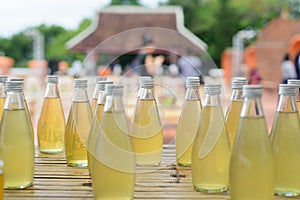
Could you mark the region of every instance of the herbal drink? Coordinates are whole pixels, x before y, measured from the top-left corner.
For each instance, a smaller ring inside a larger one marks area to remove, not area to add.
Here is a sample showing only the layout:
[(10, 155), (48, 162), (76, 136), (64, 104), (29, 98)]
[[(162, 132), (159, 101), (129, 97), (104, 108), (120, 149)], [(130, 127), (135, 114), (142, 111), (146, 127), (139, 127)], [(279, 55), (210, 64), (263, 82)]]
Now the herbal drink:
[(6, 98), (7, 97), (0, 97), (0, 120), (1, 122), (4, 107), (5, 102)]
[(201, 107), (200, 100), (186, 100), (180, 117), (176, 132), (176, 155), (177, 163), (182, 166), (191, 166), (191, 159), (193, 142), (197, 132), (199, 124), (200, 119)]
[(230, 143), (231, 149), (232, 149), (236, 135), (237, 130), (238, 128), (243, 102), (242, 100), (238, 101), (231, 101), (231, 105), (230, 108), (227, 113), (226, 117), (226, 121), (228, 137)]
[(44, 100), (44, 104), (42, 109), (40, 118), (38, 122), (38, 127), (37, 131), (38, 135), (38, 140), (39, 150), (44, 153), (53, 153), (62, 152), (64, 149), (64, 141), (65, 123), (64, 114), (62, 110), (62, 107), (61, 102), (59, 98), (45, 98)]
[(96, 140), (99, 132), (99, 126), (101, 121), (104, 108), (104, 104), (98, 104), (96, 108), (95, 116), (94, 116), (91, 127), (90, 131), (87, 145), (88, 151), (88, 165), (90, 173), (91, 173), (91, 168), (93, 159), (92, 158), (92, 153), (95, 147)]
[(0, 160), (0, 200), (3, 200), (4, 192), (4, 169), (3, 171), (4, 164), (3, 160)]
[(133, 198), (135, 178), (135, 155), (133, 151), (132, 145), (128, 131), (127, 120), (124, 112), (114, 112), (108, 111), (104, 112), (99, 134), (95, 146), (94, 153), (93, 151), (91, 174), (93, 183), (92, 185), (95, 199), (121, 199), (128, 200)]
[(296, 101), (296, 104), (299, 116), (300, 118), (300, 101)]
[(96, 110), (98, 98), (93, 98), (92, 101), (92, 113), (94, 114), (95, 109)]
[(300, 139), (300, 133), (294, 131), (299, 129), (299, 121), (297, 112), (281, 112), (277, 111), (274, 122), (276, 123), (272, 130), (271, 137), (275, 161), (275, 194), (283, 196), (295, 196), (300, 194), (300, 173), (299, 169), (300, 165), (300, 159), (299, 155), (300, 149), (299, 143)]
[(133, 123), (132, 132), (132, 136), (133, 146), (136, 153), (136, 161), (138, 165), (159, 165), (161, 160), (163, 141), (163, 133), (158, 111), (156, 104), (154, 99), (141, 99), (136, 111), (136, 116), (135, 114)]
[(201, 120), (198, 131), (197, 136), (194, 142), (192, 156), (192, 167), (193, 185), (196, 190), (211, 193), (226, 191), (228, 188), (228, 168), (229, 164), (230, 148), (227, 135), (226, 130), (222, 108), (221, 106), (204, 106), (201, 116)]
[(66, 142), (66, 157), (67, 161), (70, 166), (84, 167), (88, 165), (87, 160), (87, 152), (86, 145), (91, 124), (91, 120), (90, 105), (88, 101), (83, 102), (73, 102), (70, 112), (66, 128), (65, 138)]
[(238, 132), (231, 156), (230, 171), (230, 194), (232, 200), (251, 200), (258, 199), (271, 200), (273, 199), (274, 185), (274, 162), (273, 155), (265, 123), (264, 117), (241, 117)]
[(34, 146), (33, 141), (31, 137), (31, 132), (30, 128), (26, 119), (26, 113), (25, 109), (11, 110), (7, 110), (5, 109), (3, 113), (3, 117), (0, 129), (1, 137), (1, 150), (3, 158), (4, 164), (4, 188), (9, 189), (20, 189), (25, 188), (31, 185), (33, 181), (34, 165)]

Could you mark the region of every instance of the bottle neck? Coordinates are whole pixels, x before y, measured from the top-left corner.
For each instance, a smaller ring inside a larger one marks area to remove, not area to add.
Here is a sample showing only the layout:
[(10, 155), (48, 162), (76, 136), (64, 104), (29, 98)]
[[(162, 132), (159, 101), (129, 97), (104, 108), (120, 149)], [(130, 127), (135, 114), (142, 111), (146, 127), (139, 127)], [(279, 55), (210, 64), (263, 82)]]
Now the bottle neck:
[(99, 91), (98, 100), (97, 98), (97, 103), (98, 105), (103, 104), (105, 104), (106, 98), (105, 92), (103, 91)]
[(115, 94), (113, 95), (108, 95), (107, 94), (104, 108), (104, 112), (122, 112), (124, 111), (123, 96), (119, 94)]
[(279, 101), (277, 109), (277, 111), (282, 112), (297, 112), (296, 101), (296, 97), (293, 95), (280, 95), (279, 97)]
[(89, 101), (88, 98), (87, 92), (86, 88), (79, 88), (75, 87), (74, 90), (73, 98), (72, 101), (75, 102), (84, 102)]
[(188, 100), (200, 100), (199, 91), (199, 89), (197, 88), (187, 88), (186, 94), (185, 95), (185, 99)]
[(296, 90), (295, 102), (296, 101), (300, 101), (300, 88)]
[(231, 101), (242, 101), (243, 100), (242, 93), (242, 88), (240, 89), (232, 89)]
[(59, 93), (57, 85), (58, 84), (48, 83), (46, 88), (45, 97), (50, 98), (59, 98)]
[(5, 84), (1, 83), (0, 84), (0, 98), (5, 98), (6, 96), (6, 89)]
[(220, 95), (218, 94), (205, 94), (205, 97), (204, 106), (221, 106), (221, 102)]
[(140, 90), (140, 99), (154, 99), (154, 93), (153, 88), (149, 88), (141, 87)]
[(20, 90), (20, 92), (14, 91), (11, 91), (7, 92), (7, 95), (4, 107), (4, 109), (9, 110), (16, 110), (23, 109), (25, 108), (24, 103), (23, 94)]
[(243, 105), (241, 113), (241, 117), (263, 117), (264, 115), (262, 107), (261, 98), (262, 97), (245, 97), (243, 103)]

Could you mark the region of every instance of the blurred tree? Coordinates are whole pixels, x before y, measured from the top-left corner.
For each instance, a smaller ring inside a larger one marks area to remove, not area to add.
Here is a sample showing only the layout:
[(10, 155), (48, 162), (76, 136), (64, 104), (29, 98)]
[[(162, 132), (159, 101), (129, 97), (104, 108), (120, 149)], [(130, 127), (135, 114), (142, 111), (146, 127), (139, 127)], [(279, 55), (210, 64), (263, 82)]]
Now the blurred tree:
[(139, 1), (137, 0), (111, 0), (111, 4), (109, 5), (140, 5)]

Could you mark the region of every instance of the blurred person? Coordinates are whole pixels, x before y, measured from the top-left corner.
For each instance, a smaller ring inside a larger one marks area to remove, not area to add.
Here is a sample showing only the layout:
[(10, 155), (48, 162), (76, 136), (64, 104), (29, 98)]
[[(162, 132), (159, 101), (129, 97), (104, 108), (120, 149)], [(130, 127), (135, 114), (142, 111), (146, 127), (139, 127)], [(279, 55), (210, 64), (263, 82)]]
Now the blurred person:
[(200, 70), (202, 65), (202, 63), (198, 56), (193, 55), (191, 50), (187, 50), (186, 55), (182, 56), (179, 57), (178, 62), (179, 71), (181, 75), (185, 77), (183, 78), (192, 77), (199, 77), (200, 79), (200, 83), (203, 84), (204, 84), (204, 80)]
[(290, 57), (289, 53), (286, 53), (283, 60), (281, 64), (282, 76), (282, 83), (287, 83), (287, 80), (290, 79), (294, 79), (298, 78), (295, 65), (294, 64), (290, 59)]
[(261, 80), (261, 78), (257, 68), (254, 68), (250, 71), (249, 76), (249, 84), (252, 85), (260, 84)]
[(296, 54), (294, 63), (297, 76), (297, 79), (300, 79), (300, 52), (299, 50), (297, 54)]

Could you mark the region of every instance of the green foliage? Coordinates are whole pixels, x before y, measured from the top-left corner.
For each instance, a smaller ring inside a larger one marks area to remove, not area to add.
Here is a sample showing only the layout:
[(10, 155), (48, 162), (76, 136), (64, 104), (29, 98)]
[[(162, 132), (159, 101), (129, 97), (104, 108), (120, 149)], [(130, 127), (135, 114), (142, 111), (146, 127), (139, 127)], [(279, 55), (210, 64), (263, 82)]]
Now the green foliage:
[(137, 0), (111, 0), (111, 4), (109, 5), (140, 5), (139, 1)]

